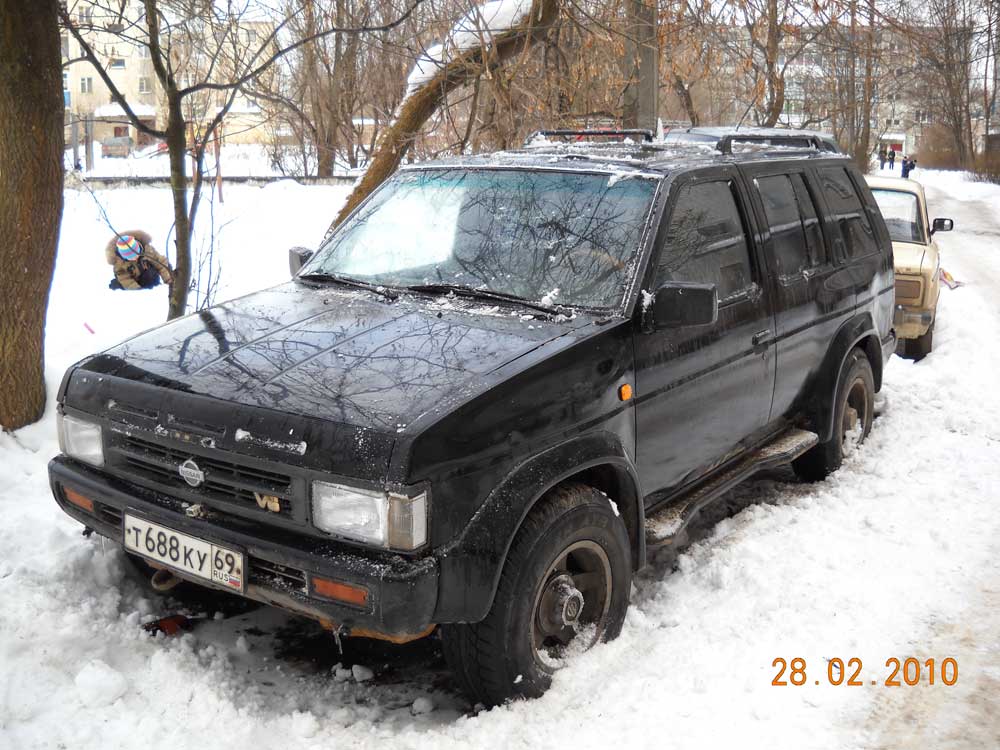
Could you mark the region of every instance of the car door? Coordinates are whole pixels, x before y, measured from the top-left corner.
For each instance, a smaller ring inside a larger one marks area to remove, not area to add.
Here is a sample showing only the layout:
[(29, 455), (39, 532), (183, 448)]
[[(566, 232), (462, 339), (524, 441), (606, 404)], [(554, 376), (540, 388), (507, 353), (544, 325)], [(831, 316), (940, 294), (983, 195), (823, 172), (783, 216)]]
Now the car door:
[[(846, 259), (843, 254), (831, 251), (815, 196), (817, 189), (816, 181), (805, 165), (757, 164), (743, 168), (753, 186), (753, 203), (764, 227), (762, 246), (769, 267), (776, 328), (776, 375), (770, 420), (791, 419), (806, 406), (811, 381), (818, 373), (831, 341), (842, 323), (853, 313), (856, 302), (856, 289), (853, 277), (845, 268)], [(838, 227), (837, 231), (838, 249), (843, 250)]]
[(637, 402), (635, 407), (637, 467), (647, 495), (684, 485), (739, 451), (742, 443), (752, 442), (768, 421), (774, 381), (773, 321), (742, 183), (735, 168), (725, 167), (690, 173), (675, 180), (653, 252), (646, 288), (652, 292), (665, 281), (689, 281), (716, 284), (719, 297), (719, 319), (712, 325), (656, 330), (638, 324), (635, 339)]

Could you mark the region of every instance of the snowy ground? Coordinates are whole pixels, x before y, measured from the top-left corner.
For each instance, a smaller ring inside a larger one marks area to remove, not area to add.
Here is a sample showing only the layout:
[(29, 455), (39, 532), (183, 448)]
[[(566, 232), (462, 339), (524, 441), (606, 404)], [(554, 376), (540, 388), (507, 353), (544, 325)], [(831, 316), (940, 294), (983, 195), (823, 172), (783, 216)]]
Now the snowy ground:
[[(92, 170), (82, 172), (87, 177), (97, 178), (118, 177), (169, 177), (169, 163), (167, 151), (158, 149), (158, 143), (136, 149), (129, 157), (102, 157), (100, 143), (94, 145), (94, 161)], [(284, 173), (274, 162), (267, 146), (260, 144), (224, 144), (221, 149), (220, 164), (223, 176), (254, 177), (279, 177)], [(284, 168), (287, 173), (303, 173), (301, 155), (291, 146), (284, 148)], [(205, 170), (207, 175), (214, 177), (216, 166), (214, 153), (210, 149), (205, 158)], [(72, 171), (74, 164), (71, 148), (65, 151), (65, 167)], [(336, 172), (344, 176), (350, 172), (349, 165), (338, 160)], [(82, 166), (86, 162), (82, 145), (77, 153)], [(309, 169), (313, 170), (316, 166), (310, 162)]]
[[(746, 485), (730, 496), (731, 515), (708, 527), (676, 565), (654, 564), (637, 579), (626, 627), (618, 641), (595, 649), (558, 674), (553, 689), (542, 699), (477, 713), (454, 690), (432, 639), (402, 649), (362, 640), (344, 642), (344, 655), (313, 625), (264, 607), (244, 612), (235, 600), (156, 601), (129, 576), (119, 551), (80, 536), (80, 527), (58, 511), (47, 487), (45, 463), (56, 451), (52, 416), (13, 435), (0, 435), (0, 461), (7, 479), (0, 495), (0, 748), (127, 748), (149, 743), (174, 748), (317, 747), (574, 747), (979, 748), (1000, 747), (1000, 567), (1000, 392), (995, 385), (1000, 366), (1000, 264), (1000, 187), (969, 183), (959, 175), (917, 172), (928, 186), (932, 215), (955, 218), (956, 232), (940, 235), (944, 266), (967, 285), (942, 294), (933, 354), (917, 365), (894, 357), (885, 372), (890, 408), (877, 422), (869, 442), (832, 479), (817, 485), (795, 484), (783, 473)], [(71, 361), (159, 321), (166, 309), (165, 292), (109, 292), (101, 248), (109, 233), (88, 193), (68, 192), (49, 326), (48, 356), (51, 388)], [(344, 190), (279, 184), (263, 188), (228, 188), (225, 207), (215, 206), (225, 266), (223, 297), (287, 277), (286, 247), (316, 243)], [(170, 211), (168, 190), (98, 192), (116, 226), (146, 228), (164, 245)], [(955, 686), (884, 687), (887, 658), (957, 659), (960, 679)], [(179, 638), (149, 638), (138, 623), (180, 607), (224, 615)], [(862, 658), (861, 687), (826, 685), (827, 658)], [(806, 659), (808, 678), (803, 686), (772, 687), (776, 657)]]

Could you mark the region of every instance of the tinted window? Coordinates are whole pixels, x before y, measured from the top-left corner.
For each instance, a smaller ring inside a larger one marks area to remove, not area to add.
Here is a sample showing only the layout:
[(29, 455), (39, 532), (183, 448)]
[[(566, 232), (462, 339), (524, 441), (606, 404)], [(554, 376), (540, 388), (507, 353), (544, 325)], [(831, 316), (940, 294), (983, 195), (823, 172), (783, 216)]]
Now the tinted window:
[(668, 225), (665, 244), (661, 251), (657, 275), (657, 284), (669, 280), (711, 283), (716, 285), (719, 299), (723, 300), (747, 288), (752, 280), (746, 236), (741, 215), (734, 196), (732, 184), (728, 181), (716, 181), (684, 186), (680, 190)]
[(811, 192), (802, 174), (795, 173), (791, 177), (803, 224), (811, 267), (819, 266), (826, 262), (827, 255), (820, 221)]
[(798, 275), (812, 264), (808, 255), (805, 233), (795, 192), (791, 179), (787, 174), (759, 178), (755, 181), (762, 199), (772, 239), (772, 256), (779, 276), (788, 277)]
[(822, 186), (828, 205), (839, 228), (846, 247), (847, 257), (856, 257), (878, 252), (878, 246), (871, 226), (853, 183), (846, 169), (841, 167), (832, 167), (819, 170)]

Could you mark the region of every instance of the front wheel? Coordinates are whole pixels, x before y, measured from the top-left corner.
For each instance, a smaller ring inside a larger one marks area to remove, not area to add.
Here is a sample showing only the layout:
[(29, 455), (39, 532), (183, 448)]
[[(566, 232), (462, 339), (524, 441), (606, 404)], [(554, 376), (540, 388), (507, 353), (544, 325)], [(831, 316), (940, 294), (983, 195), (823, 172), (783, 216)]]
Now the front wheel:
[(506, 561), (492, 607), (486, 618), (479, 623), (444, 625), (441, 630), (444, 655), (469, 696), (488, 705), (498, 705), (513, 697), (539, 697), (551, 684), (552, 675), (573, 655), (618, 636), (625, 618), (631, 581), (630, 546), (625, 526), (603, 494), (585, 485), (570, 485), (556, 490), (528, 514), (514, 541)]
[(844, 364), (843, 374), (834, 402), (834, 425), (830, 439), (817, 445), (793, 462), (793, 469), (798, 476), (807, 481), (820, 481), (841, 466), (844, 457), (850, 454), (862, 444), (870, 432), (874, 417), (874, 379), (870, 363), (862, 350), (855, 348), (849, 354)]

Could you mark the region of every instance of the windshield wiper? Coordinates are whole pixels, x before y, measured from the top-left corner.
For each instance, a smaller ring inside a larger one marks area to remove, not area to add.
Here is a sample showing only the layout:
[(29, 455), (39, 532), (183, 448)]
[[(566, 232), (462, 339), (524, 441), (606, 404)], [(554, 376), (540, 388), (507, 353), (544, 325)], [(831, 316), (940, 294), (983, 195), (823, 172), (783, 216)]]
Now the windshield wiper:
[(399, 295), (395, 289), (337, 274), (322, 272), (314, 272), (300, 275), (296, 278), (300, 280), (323, 282), (332, 282), (356, 288), (365, 289), (380, 295), (390, 300), (397, 300)]
[(525, 307), (543, 312), (551, 316), (562, 314), (563, 310), (561, 306), (546, 305), (514, 294), (481, 289), (463, 285), (444, 283), (408, 285), (404, 289), (421, 293), (436, 294), (443, 294), (452, 293), (462, 296), (516, 303)]

